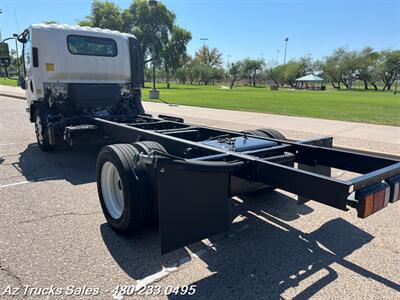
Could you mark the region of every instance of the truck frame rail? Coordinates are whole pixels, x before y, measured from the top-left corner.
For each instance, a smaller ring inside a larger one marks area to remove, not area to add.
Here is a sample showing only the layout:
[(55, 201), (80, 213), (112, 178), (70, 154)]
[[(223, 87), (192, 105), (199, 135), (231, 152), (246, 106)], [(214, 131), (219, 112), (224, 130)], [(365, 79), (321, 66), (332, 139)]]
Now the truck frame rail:
[[(341, 149), (332, 148), (332, 137), (324, 137), (300, 141), (289, 141), (255, 135), (251, 132), (240, 132), (183, 123), (183, 119), (166, 116), (153, 117), (146, 115), (128, 118), (110, 117), (95, 118), (94, 123), (104, 134), (119, 141), (131, 143), (143, 140), (159, 142), (167, 151), (169, 156), (157, 156), (153, 163), (158, 175), (156, 192), (159, 209), (159, 220), (162, 253), (168, 252), (211, 235), (226, 231), (229, 225), (227, 200), (231, 194), (229, 188), (233, 181), (233, 177), (250, 182), (260, 183), (299, 195), (299, 204), (304, 203), (310, 199), (344, 211), (348, 210), (348, 206), (357, 208), (359, 217), (365, 217), (362, 210), (366, 208), (366, 200), (362, 199), (363, 190), (382, 183), (386, 185), (376, 189), (388, 188), (387, 183), (400, 174), (400, 160)], [(351, 179), (343, 180), (331, 177), (331, 167), (356, 173)], [(388, 200), (392, 196), (388, 191), (385, 196)], [(181, 204), (190, 201), (190, 206)]]

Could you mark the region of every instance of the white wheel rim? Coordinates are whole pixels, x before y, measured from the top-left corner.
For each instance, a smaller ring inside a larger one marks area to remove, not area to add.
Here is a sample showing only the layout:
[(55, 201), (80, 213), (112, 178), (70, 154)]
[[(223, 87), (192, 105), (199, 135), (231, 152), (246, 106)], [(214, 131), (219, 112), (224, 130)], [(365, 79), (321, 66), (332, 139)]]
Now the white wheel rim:
[(42, 125), (41, 120), (39, 116), (36, 116), (35, 125), (36, 123), (36, 133), (38, 141), (42, 144), (43, 142), (42, 130)]
[(120, 218), (123, 212), (124, 206), (124, 201), (123, 188), (121, 180), (117, 169), (113, 163), (108, 161), (104, 163), (101, 172), (101, 187), (103, 199), (108, 212), (112, 218), (116, 219)]

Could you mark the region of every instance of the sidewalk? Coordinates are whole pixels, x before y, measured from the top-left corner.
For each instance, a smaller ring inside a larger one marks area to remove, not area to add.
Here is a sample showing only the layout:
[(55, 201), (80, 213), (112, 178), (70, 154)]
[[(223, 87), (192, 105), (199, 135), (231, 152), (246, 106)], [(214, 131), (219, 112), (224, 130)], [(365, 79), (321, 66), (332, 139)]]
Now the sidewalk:
[(21, 87), (16, 87), (10, 86), (0, 85), (0, 96), (6, 96), (23, 99), (26, 99), (25, 95), (25, 91), (20, 88)]
[[(170, 105), (162, 103), (144, 102), (144, 106), (146, 110), (154, 115), (163, 114), (181, 117), (187, 122), (195, 124), (238, 130), (264, 128), (268, 127), (278, 129), (289, 138), (294, 139), (301, 139), (324, 135), (334, 136), (334, 145), (357, 149), (366, 150), (397, 155), (400, 155), (400, 127), (330, 120), (300, 117), (284, 116), (271, 114), (225, 110), (186, 106)], [(25, 99), (25, 92), (20, 88), (0, 85), (0, 95), (5, 96), (17, 97)]]

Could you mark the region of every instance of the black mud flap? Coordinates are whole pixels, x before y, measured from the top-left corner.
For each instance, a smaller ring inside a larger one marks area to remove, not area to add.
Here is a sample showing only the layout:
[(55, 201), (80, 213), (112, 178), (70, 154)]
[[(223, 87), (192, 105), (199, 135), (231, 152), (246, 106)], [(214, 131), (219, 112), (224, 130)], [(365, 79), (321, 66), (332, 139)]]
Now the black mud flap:
[(228, 231), (229, 227), (229, 181), (230, 175), (226, 168), (223, 164), (205, 163), (192, 163), (168, 160), (163, 162), (159, 161), (157, 169), (157, 196), (159, 207), (159, 228), (161, 244), (161, 253), (165, 254), (177, 249), (213, 235)]

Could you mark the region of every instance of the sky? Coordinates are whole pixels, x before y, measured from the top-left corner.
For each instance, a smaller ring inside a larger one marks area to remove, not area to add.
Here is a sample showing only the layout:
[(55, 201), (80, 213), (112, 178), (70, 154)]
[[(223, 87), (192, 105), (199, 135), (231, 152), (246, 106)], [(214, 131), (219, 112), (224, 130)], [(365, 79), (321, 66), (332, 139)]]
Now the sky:
[[(233, 62), (246, 57), (263, 58), (267, 61), (283, 62), (285, 44), (284, 39), (288, 36), (287, 53), (287, 60), (307, 55), (315, 59), (321, 59), (330, 54), (333, 49), (344, 46), (350, 49), (360, 49), (366, 46), (370, 46), (377, 50), (388, 49), (400, 49), (400, 1), (338, 0), (334, 1), (312, 0), (291, 1), (245, 0), (164, 0), (163, 3), (176, 14), (176, 20), (178, 25), (192, 32), (192, 39), (187, 50), (192, 56), (203, 43), (200, 39), (207, 38), (206, 44), (221, 50), (225, 62)], [(16, 32), (20, 32), (31, 24), (52, 20), (65, 24), (75, 24), (90, 13), (91, 0), (0, 0), (0, 8), (4, 12), (0, 16), (0, 28), (3, 39), (9, 37)], [(132, 1), (123, 0), (114, 1), (122, 8), (127, 8)]]

